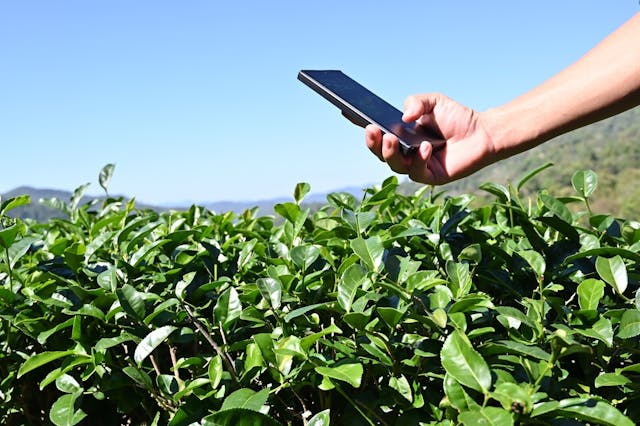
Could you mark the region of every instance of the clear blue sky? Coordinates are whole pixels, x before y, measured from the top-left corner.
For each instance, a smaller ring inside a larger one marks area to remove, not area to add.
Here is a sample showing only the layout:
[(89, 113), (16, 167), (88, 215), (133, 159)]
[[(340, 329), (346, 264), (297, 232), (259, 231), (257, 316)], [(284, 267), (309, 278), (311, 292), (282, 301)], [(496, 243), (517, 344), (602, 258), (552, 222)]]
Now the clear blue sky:
[(439, 91), (480, 111), (510, 100), (570, 64), (639, 9), (636, 0), (491, 1), (203, 1), (114, 0), (106, 1), (21, 1), (0, 2), (0, 193), (21, 185), (70, 190), (91, 181), (91, 193), (100, 194), (96, 176), (105, 163), (117, 164), (109, 192), (131, 196), (148, 203), (200, 202), (224, 200), (251, 200), (290, 195), (297, 181), (309, 182), (314, 192), (379, 182), (392, 173), (366, 150), (363, 131), (344, 120), (334, 108), (295, 79), (299, 68), (341, 69), (398, 107), (411, 93)]

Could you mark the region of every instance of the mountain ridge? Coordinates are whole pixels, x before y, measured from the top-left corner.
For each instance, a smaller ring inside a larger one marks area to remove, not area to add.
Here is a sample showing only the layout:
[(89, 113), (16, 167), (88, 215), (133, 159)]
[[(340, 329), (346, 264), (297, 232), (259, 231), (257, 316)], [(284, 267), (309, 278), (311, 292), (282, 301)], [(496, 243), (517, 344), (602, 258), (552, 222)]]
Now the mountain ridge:
[[(522, 195), (527, 196), (546, 189), (555, 196), (576, 195), (571, 185), (571, 175), (579, 169), (592, 169), (599, 175), (599, 187), (591, 199), (591, 207), (597, 211), (640, 220), (640, 128), (640, 106), (618, 115), (557, 137), (540, 146), (489, 166), (470, 176), (439, 188), (450, 194), (469, 193), (483, 198), (488, 194), (478, 189), (483, 182), (492, 182), (504, 185), (518, 181), (523, 175), (550, 161), (555, 165), (537, 175), (524, 186)], [(56, 198), (68, 200), (73, 192), (56, 189), (40, 189), (29, 186), (21, 186), (0, 195), (3, 198), (26, 194), (31, 195), (32, 205), (21, 207), (14, 212), (16, 216), (45, 220), (52, 215), (59, 214), (56, 210), (40, 205), (37, 201), (41, 198)], [(272, 214), (274, 204), (293, 200), (292, 197), (283, 196), (262, 200), (198, 202), (194, 203), (216, 212), (231, 211), (238, 213), (257, 206), (261, 214)], [(136, 202), (137, 207), (160, 210), (183, 209), (188, 205), (170, 205), (154, 206)], [(328, 193), (309, 193), (305, 199), (305, 203), (325, 203)], [(329, 192), (349, 192), (361, 198), (364, 187), (350, 185)], [(401, 183), (401, 191), (406, 194), (417, 190), (421, 185), (408, 181)]]

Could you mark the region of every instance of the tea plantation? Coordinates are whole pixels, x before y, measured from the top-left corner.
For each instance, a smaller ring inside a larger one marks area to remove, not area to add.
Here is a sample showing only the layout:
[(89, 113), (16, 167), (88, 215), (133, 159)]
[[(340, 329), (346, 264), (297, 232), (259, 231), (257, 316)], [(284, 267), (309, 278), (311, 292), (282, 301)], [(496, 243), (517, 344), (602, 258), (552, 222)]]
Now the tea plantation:
[[(112, 198), (81, 204), (84, 187), (58, 206), (65, 218), (41, 222), (11, 218), (10, 211), (31, 202), (26, 195), (0, 200), (0, 423), (6, 425), (36, 424), (257, 425), (604, 425), (629, 426), (640, 423), (640, 298), (638, 294), (640, 223), (593, 211), (589, 201), (597, 186), (597, 175), (587, 170), (572, 175), (573, 196), (558, 197), (545, 191), (523, 198), (525, 185), (542, 167), (509, 186), (488, 183), (480, 186), (493, 200), (478, 207), (468, 195), (451, 197), (426, 187), (411, 195), (400, 195), (395, 177), (367, 190), (363, 200), (346, 193), (329, 194), (326, 205), (312, 211), (302, 203), (310, 185), (297, 184), (291, 201), (275, 206), (276, 217), (258, 216), (255, 211), (216, 214), (196, 205), (185, 211), (158, 212), (136, 208), (134, 203)], [(100, 183), (105, 189), (109, 173), (102, 173)]]

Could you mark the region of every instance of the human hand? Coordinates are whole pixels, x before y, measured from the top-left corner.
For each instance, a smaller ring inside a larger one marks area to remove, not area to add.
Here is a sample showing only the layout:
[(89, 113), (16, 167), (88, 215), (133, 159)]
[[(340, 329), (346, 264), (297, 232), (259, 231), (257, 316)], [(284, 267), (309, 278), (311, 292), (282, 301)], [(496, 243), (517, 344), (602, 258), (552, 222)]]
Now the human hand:
[(385, 161), (394, 172), (408, 175), (412, 180), (426, 184), (439, 185), (464, 177), (497, 160), (492, 141), (485, 126), (482, 114), (460, 104), (441, 94), (412, 95), (405, 100), (403, 122), (417, 122), (441, 135), (445, 142), (441, 149), (435, 150), (429, 142), (423, 142), (413, 154), (406, 156), (400, 152), (398, 138), (392, 134), (385, 134), (375, 125), (366, 126), (365, 138), (367, 146), (381, 161)]

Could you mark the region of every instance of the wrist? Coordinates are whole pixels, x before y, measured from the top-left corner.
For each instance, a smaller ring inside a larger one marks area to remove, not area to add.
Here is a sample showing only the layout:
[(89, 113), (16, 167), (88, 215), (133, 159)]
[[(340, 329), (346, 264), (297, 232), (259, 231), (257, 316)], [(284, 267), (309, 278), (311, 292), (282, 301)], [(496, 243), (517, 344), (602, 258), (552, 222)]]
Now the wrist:
[(510, 157), (533, 147), (541, 143), (542, 132), (536, 126), (537, 121), (536, 117), (535, 110), (530, 110), (526, 111), (507, 105), (490, 109), (480, 113), (480, 122), (486, 133), (496, 162), (497, 161)]

